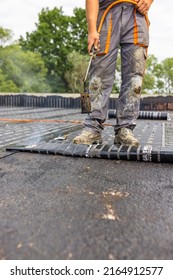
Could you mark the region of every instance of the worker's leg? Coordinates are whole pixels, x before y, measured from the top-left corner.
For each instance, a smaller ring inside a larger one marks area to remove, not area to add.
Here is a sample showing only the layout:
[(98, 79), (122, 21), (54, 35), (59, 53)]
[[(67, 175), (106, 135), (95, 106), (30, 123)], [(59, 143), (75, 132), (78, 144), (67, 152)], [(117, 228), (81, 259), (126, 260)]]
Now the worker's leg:
[[(107, 15), (102, 27), (100, 37), (100, 42), (101, 48), (99, 53), (92, 62), (90, 71), (89, 72), (89, 90), (91, 101), (91, 112), (86, 118), (84, 122), (85, 127), (81, 134), (74, 138), (73, 142), (77, 144), (79, 143), (86, 144), (91, 144), (101, 142), (101, 133), (103, 129), (103, 123), (107, 117), (107, 113), (109, 102), (109, 97), (113, 86), (115, 75), (116, 61), (120, 38), (121, 22), (121, 17), (122, 7), (120, 6), (116, 9), (112, 9)], [(103, 10), (99, 15), (98, 22), (99, 24), (102, 14)]]
[(90, 77), (89, 88), (91, 103), (91, 113), (85, 118), (84, 125), (85, 127), (81, 134), (74, 138), (73, 142), (77, 144), (87, 144), (100, 143), (102, 142), (101, 133), (103, 129), (103, 123), (106, 119), (109, 102), (109, 98), (112, 88), (114, 82), (116, 62), (117, 52), (118, 48), (114, 49), (114, 50), (103, 56), (98, 56), (94, 59), (90, 73)]
[(147, 53), (147, 49), (149, 41), (148, 26), (146, 18), (137, 11), (133, 6), (129, 6), (126, 4), (123, 5), (122, 20), (121, 44), (121, 60), (122, 82), (121, 89), (118, 101), (117, 112), (117, 123), (115, 126), (115, 136), (114, 143), (139, 146), (139, 142), (133, 134), (133, 128), (135, 127), (137, 118), (139, 113), (140, 101), (141, 90), (144, 73), (145, 69)]
[[(107, 112), (109, 104), (109, 97), (112, 90), (113, 85), (115, 77), (115, 72), (117, 55), (120, 41), (121, 24), (122, 4), (111, 10), (107, 15), (103, 24), (100, 35), (100, 43), (101, 47), (100, 54), (93, 60), (89, 74), (89, 91), (91, 99), (91, 112), (86, 118), (84, 123), (85, 125), (85, 129), (93, 131), (99, 133), (102, 131), (103, 127), (102, 123), (106, 120), (107, 116)], [(101, 19), (101, 12), (99, 16)], [(100, 20), (98, 18), (98, 23)]]
[(115, 76), (115, 70), (118, 47), (111, 52), (104, 56), (99, 57), (96, 57), (92, 65), (92, 67), (90, 73), (89, 91), (90, 95), (91, 103), (91, 112), (86, 118), (84, 123), (86, 127), (86, 128), (90, 128), (94, 130), (95, 131), (100, 132), (103, 128), (102, 124), (105, 120), (107, 117), (107, 113), (109, 102), (109, 97), (112, 90), (113, 85)]
[(121, 55), (122, 81), (121, 89), (118, 101), (117, 112), (117, 124), (114, 129), (117, 130), (122, 127), (129, 127), (133, 129), (135, 127), (137, 118), (139, 113), (141, 91), (143, 78), (145, 69), (146, 61), (146, 48), (128, 43), (130, 44), (122, 44), (121, 49)]

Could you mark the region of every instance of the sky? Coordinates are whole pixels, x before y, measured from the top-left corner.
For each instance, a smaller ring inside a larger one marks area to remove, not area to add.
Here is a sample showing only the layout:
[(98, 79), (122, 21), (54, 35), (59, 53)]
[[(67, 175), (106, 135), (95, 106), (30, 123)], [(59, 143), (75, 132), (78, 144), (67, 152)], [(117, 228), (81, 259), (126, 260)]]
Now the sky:
[[(68, 15), (72, 15), (74, 7), (80, 7), (85, 8), (85, 0), (0, 0), (0, 27), (7, 28), (12, 30), (14, 35), (13, 39), (17, 40), (21, 35), (25, 37), (26, 32), (31, 32), (35, 29), (35, 25), (38, 21), (38, 13), (40, 13), (42, 8), (46, 8), (53, 9), (54, 7), (63, 8), (64, 14)], [(173, 8), (173, 0), (155, 0), (152, 5), (149, 12), (149, 18), (151, 23), (150, 28), (150, 41), (149, 54), (154, 54), (158, 59), (160, 61), (168, 57), (173, 57), (173, 14), (172, 16)]]

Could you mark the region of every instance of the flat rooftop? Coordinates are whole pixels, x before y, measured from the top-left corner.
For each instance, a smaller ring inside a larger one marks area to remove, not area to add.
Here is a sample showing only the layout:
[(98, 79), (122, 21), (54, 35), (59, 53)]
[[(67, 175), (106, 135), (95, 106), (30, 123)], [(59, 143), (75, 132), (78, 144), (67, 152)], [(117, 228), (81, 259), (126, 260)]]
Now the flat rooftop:
[[(141, 151), (119, 148), (119, 159), (115, 157), (113, 161), (107, 156), (112, 155), (113, 151), (107, 148), (113, 146), (113, 130), (111, 126), (106, 126), (103, 134), (104, 142), (102, 147), (91, 147), (89, 157), (80, 150), (74, 150), (74, 146), (71, 145), (72, 139), (83, 127), (82, 122), (85, 116), (80, 114), (81, 110), (49, 108), (1, 107), (0, 116), (0, 259), (33, 259), (58, 259), (76, 259), (134, 259), (172, 259), (173, 227), (173, 191), (172, 162), (166, 163), (159, 161), (159, 156), (165, 152), (168, 159), (172, 157), (172, 112), (169, 120), (155, 120), (139, 119), (134, 133), (140, 137), (141, 145)], [(115, 119), (109, 119), (106, 123), (113, 124)], [(150, 159), (156, 158), (155, 163)], [(117, 155), (116, 149), (113, 153)], [(152, 154), (153, 150), (157, 154)]]

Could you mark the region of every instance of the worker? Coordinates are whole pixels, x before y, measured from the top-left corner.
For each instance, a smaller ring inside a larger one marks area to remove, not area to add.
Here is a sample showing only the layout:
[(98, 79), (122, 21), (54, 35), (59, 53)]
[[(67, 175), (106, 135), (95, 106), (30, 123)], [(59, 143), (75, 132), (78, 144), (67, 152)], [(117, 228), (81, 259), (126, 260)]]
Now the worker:
[(140, 141), (134, 137), (133, 131), (136, 125), (136, 121), (139, 113), (141, 89), (146, 65), (147, 53), (149, 42), (149, 23), (147, 14), (153, 1), (154, 0), (130, 0), (124, 1), (120, 0), (86, 0), (86, 15), (88, 26), (88, 51), (90, 54), (93, 45), (96, 52), (96, 56), (92, 61), (89, 73), (89, 90), (91, 102), (91, 113), (88, 114), (84, 122), (84, 128), (80, 135), (76, 136), (73, 141), (76, 144), (84, 144), (91, 145), (97, 143), (102, 143), (102, 132), (107, 115), (109, 103), (109, 99), (114, 82), (117, 56), (119, 48), (121, 53), (121, 75), (122, 79), (121, 88), (118, 99), (116, 111), (116, 123), (114, 127), (115, 132), (114, 143), (119, 144), (138, 146)]

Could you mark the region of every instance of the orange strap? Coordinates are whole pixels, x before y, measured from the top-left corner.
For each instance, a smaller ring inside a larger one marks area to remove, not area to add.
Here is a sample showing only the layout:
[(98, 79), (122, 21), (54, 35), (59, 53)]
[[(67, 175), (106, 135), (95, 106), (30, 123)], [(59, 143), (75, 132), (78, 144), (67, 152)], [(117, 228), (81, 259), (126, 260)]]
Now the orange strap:
[[(110, 10), (112, 8), (117, 5), (121, 3), (128, 3), (132, 4), (136, 6), (137, 4), (138, 3), (132, 0), (116, 0), (118, 1), (114, 2), (108, 6), (108, 7), (104, 12), (102, 16), (101, 20), (99, 24), (98, 31), (98, 33), (100, 33), (103, 25), (103, 23), (107, 15), (107, 14)], [(139, 45), (145, 47), (146, 47), (145, 45), (141, 44), (138, 43), (138, 28), (136, 18), (136, 9), (134, 9), (134, 44)], [(106, 54), (108, 51), (110, 46), (110, 42), (112, 27), (112, 18), (111, 16), (110, 23), (108, 33), (108, 37), (106, 43), (105, 51), (102, 53), (98, 53), (97, 56), (100, 56)], [(149, 26), (149, 22), (147, 14), (144, 15), (148, 28)]]
[(106, 16), (110, 9), (117, 5), (118, 4), (126, 2), (126, 3), (130, 3), (136, 5), (137, 3), (137, 2), (130, 0), (117, 0), (117, 1), (108, 6), (108, 7), (103, 14), (98, 28), (98, 33), (102, 32), (101, 31), (102, 26)]
[(111, 38), (112, 30), (112, 13), (110, 19), (109, 23), (108, 32), (106, 42), (105, 48), (104, 52), (100, 53), (98, 53), (95, 55), (100, 56), (107, 54), (109, 51)]

